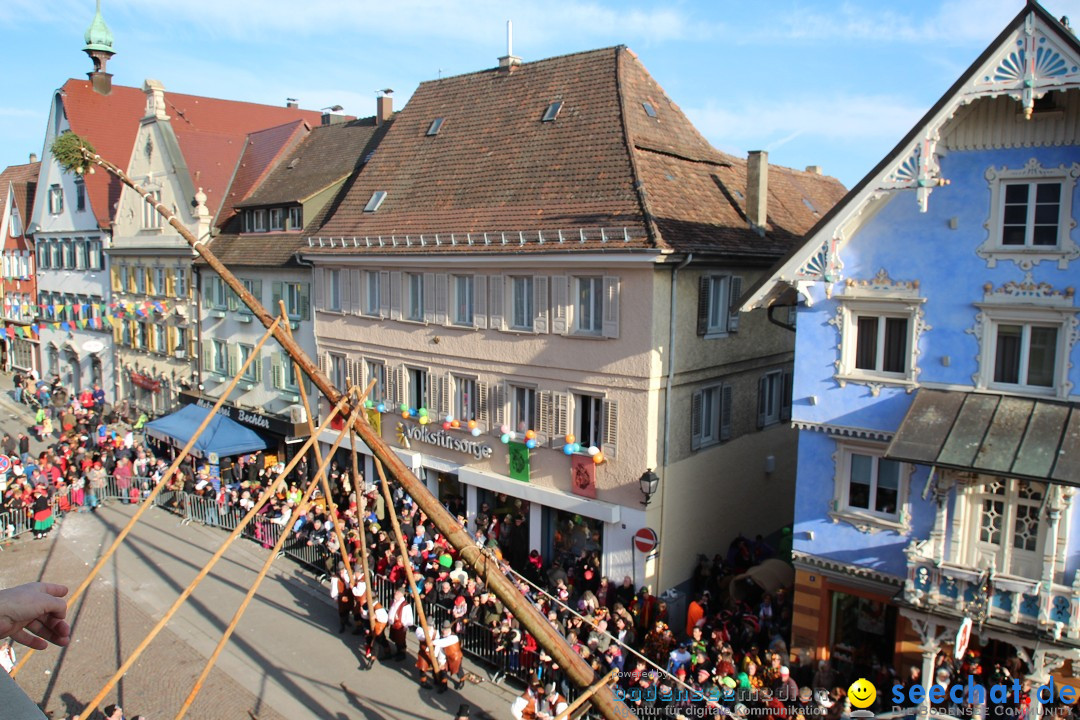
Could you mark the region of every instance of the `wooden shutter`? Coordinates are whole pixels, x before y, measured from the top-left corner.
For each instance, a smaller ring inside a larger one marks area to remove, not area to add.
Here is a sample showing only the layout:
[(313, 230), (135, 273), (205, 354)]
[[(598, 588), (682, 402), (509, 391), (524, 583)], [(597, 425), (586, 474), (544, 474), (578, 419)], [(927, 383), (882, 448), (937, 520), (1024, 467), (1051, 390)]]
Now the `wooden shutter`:
[(551, 290), (551, 333), (566, 335), (569, 329), (568, 324), (568, 280), (566, 276), (552, 276), (550, 280)]
[(390, 292), (390, 298), (389, 303), (391, 320), (400, 320), (402, 315), (401, 310), (402, 282), (402, 273), (398, 271), (389, 272), (390, 280), (389, 284)]
[(239, 308), (240, 303), (238, 294), (231, 288), (227, 288), (227, 307), (230, 312), (236, 312)]
[(697, 320), (697, 333), (700, 337), (706, 335), (708, 331), (708, 318), (710, 302), (711, 277), (707, 275), (703, 275), (699, 280), (699, 290)]
[(164, 294), (169, 297), (175, 297), (176, 292), (175, 289), (175, 269), (171, 268), (165, 268), (164, 275), (165, 285)]
[(549, 315), (548, 276), (538, 276), (533, 279), (534, 297), (534, 315), (533, 324), (534, 332), (539, 333), (549, 333)]
[(703, 423), (702, 413), (703, 401), (703, 391), (698, 390), (692, 394), (691, 415), (691, 450), (697, 450), (701, 447)]
[(763, 376), (758, 379), (757, 428), (760, 429), (764, 427), (768, 412), (767, 395), (767, 376)]
[(739, 276), (731, 276), (729, 280), (729, 302), (728, 309), (729, 313), (728, 322), (728, 332), (737, 332), (739, 327), (740, 314), (739, 307), (739, 303), (742, 293), (742, 278)]
[(780, 420), (787, 421), (791, 420), (792, 408), (793, 380), (793, 373), (789, 370), (784, 370), (783, 375), (781, 403)]
[(617, 401), (604, 399), (602, 402), (602, 410), (604, 421), (602, 451), (610, 458), (614, 458), (616, 454), (618, 442), (618, 405)]
[(720, 409), (720, 441), (729, 440), (732, 436), (733, 408), (733, 385), (726, 384), (721, 388)]
[(537, 417), (534, 426), (535, 430), (539, 433), (549, 438), (553, 435), (553, 417), (552, 406), (553, 400), (551, 391), (541, 391), (536, 393), (536, 413)]
[(488, 384), (483, 382), (478, 381), (476, 385), (478, 402), (477, 404), (478, 415), (477, 419), (479, 424), (483, 430), (489, 430), (491, 426), (490, 422), (489, 403), (489, 391)]
[(211, 373), (215, 372), (215, 369), (213, 365), (213, 353), (212, 342), (214, 341), (207, 340), (202, 347), (202, 364), (204, 372)]
[(393, 370), (393, 403), (398, 406), (406, 402), (406, 391), (405, 376), (406, 370), (403, 365), (396, 365)]
[(119, 275), (119, 271), (117, 267), (113, 267), (110, 272), (111, 278), (111, 288), (113, 292), (120, 292), (121, 290)]
[(263, 379), (263, 368), (264, 358), (260, 351), (252, 363), (254, 382), (257, 384), (261, 383)]
[[(330, 377), (330, 359), (328, 353), (322, 352), (318, 352), (317, 355), (318, 365), (320, 372), (332, 380)], [(336, 388), (340, 391), (344, 391), (346, 389), (340, 388)]]
[(604, 293), (603, 304), (602, 335), (608, 338), (619, 338), (620, 284), (619, 278), (615, 276), (604, 276), (603, 281), (603, 289)]
[(492, 406), (492, 410), (493, 426), (500, 427), (507, 422), (506, 415), (506, 402), (507, 390), (505, 382), (501, 381), (496, 383), (492, 386), (489, 401)]
[(506, 328), (504, 327), (503, 309), (505, 299), (504, 292), (504, 277), (501, 275), (492, 275), (489, 279), (489, 307), (490, 325), (491, 329), (501, 330)]
[(352, 313), (361, 314), (363, 309), (362, 278), (362, 272), (358, 269), (353, 269), (348, 271), (351, 275), (352, 303)]
[(283, 352), (277, 351), (272, 354), (272, 386), (276, 389), (280, 390), (285, 388), (285, 375), (283, 361)]
[(324, 289), (326, 286), (326, 273), (325, 268), (314, 268), (314, 282), (315, 286), (314, 303), (315, 310), (320, 311), (325, 309), (325, 296)]
[(569, 432), (569, 395), (565, 393), (556, 392), (552, 394), (552, 434), (551, 443), (553, 447), (561, 447), (565, 442), (565, 437)]
[(228, 368), (227, 372), (229, 376), (236, 376), (240, 364), (239, 359), (239, 347), (234, 348), (227, 348), (227, 362)]
[[(300, 306), (298, 310), (299, 319), (303, 321), (309, 321), (311, 318), (311, 305), (310, 301), (311, 289), (311, 285), (307, 283), (299, 283), (299, 302)], [(320, 295), (323, 293), (317, 291)]]
[(423, 273), (423, 318), (426, 323), (434, 323), (436, 318), (435, 277), (433, 273)]
[(202, 304), (204, 308), (212, 308), (212, 297), (213, 293), (212, 286), (215, 276), (202, 276), (205, 280), (200, 287), (200, 291), (202, 294)]
[(448, 321), (448, 291), (449, 279), (447, 274), (440, 273), (435, 276), (435, 296), (434, 319), (434, 323), (445, 325)]
[(483, 275), (476, 275), (474, 281), (474, 323), (476, 328), (485, 330), (488, 326), (488, 306), (487, 297), (488, 289), (487, 276)]
[(436, 413), (439, 419), (444, 418), (452, 412), (450, 396), (451, 390), (451, 380), (449, 374), (441, 374), (436, 377), (436, 406)]
[(391, 316), (391, 280), (389, 271), (379, 271), (378, 273), (380, 288), (379, 286), (380, 296), (379, 300), (380, 304), (379, 313), (381, 317), (386, 318)]

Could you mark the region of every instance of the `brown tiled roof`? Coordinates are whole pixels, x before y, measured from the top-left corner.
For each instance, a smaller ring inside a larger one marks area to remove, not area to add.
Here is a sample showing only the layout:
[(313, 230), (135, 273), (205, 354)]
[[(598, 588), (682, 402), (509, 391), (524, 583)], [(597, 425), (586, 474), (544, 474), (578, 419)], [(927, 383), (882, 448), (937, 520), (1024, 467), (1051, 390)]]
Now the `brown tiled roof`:
[[(216, 257), (230, 267), (279, 267), (295, 264), (295, 253), (302, 247), (307, 245), (306, 236), (301, 233), (224, 233), (214, 238), (209, 245)], [(206, 265), (205, 260), (200, 257), (195, 259), (195, 265)]]
[(311, 129), (305, 120), (296, 120), (285, 124), (251, 133), (248, 137), (228, 190), (225, 203), (219, 212), (216, 225), (224, 226), (234, 214), (235, 206), (250, 194), (253, 189), (267, 176), (275, 162), (283, 153), (302, 139)]
[[(165, 98), (173, 127), (195, 186), (204, 188), (212, 215), (219, 208), (249, 133), (299, 119), (315, 124), (320, 123), (320, 112), (165, 92)], [(73, 131), (87, 138), (102, 157), (124, 166), (130, 157), (139, 122), (145, 113), (146, 96), (141, 89), (114, 85), (111, 94), (105, 97), (94, 91), (89, 80), (70, 79), (63, 86), (64, 108)], [(87, 193), (100, 226), (107, 229), (120, 194), (120, 182), (106, 173), (96, 173), (86, 178)]]
[[(626, 47), (614, 47), (528, 63), (508, 72), (497, 69), (422, 83), (398, 116), (372, 159), (343, 196), (335, 212), (317, 234), (325, 239), (304, 253), (355, 252), (351, 238), (382, 252), (480, 251), (521, 252), (552, 249), (560, 229), (566, 234), (558, 249), (661, 249), (778, 256), (844, 193), (837, 180), (770, 165), (767, 233), (762, 237), (750, 229), (737, 191), (745, 191), (746, 161), (718, 151), (709, 144)], [(554, 122), (540, 121), (546, 107), (555, 100), (564, 103)], [(374, 191), (388, 193), (375, 213), (362, 212)], [(445, 118), (438, 135), (425, 134), (436, 117)], [(648, 116), (642, 103), (649, 102), (658, 117)], [(587, 242), (578, 242), (580, 228), (587, 229)], [(600, 239), (600, 228), (606, 229), (607, 242)], [(330, 248), (327, 238), (338, 238)]]
[(29, 247), (25, 237), (25, 228), (32, 214), (34, 198), (40, 166), (40, 162), (26, 164), (10, 166), (4, 169), (0, 176), (0, 215), (9, 202), (9, 189), (14, 206), (18, 208), (24, 233), (13, 241), (8, 237), (3, 238), (5, 243), (12, 242), (11, 246), (4, 249), (13, 249), (24, 250)]

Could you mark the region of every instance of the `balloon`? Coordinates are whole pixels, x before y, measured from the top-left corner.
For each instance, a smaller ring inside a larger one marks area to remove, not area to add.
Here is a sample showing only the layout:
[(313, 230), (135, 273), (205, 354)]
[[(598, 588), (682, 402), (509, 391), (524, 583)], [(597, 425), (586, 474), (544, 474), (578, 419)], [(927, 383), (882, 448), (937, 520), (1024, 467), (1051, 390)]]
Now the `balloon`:
[(472, 436), (477, 437), (481, 436), (481, 430), (477, 427), (473, 427), (471, 431)]
[(424, 417), (428, 415), (428, 409), (421, 407), (418, 412), (419, 416)]
[(456, 429), (460, 427), (460, 421), (455, 419), (456, 420), (451, 421), (451, 426)]
[(575, 442), (573, 445), (574, 451), (576, 453), (578, 453), (582, 451), (582, 447), (580, 443)]
[(512, 440), (516, 440), (518, 435), (517, 436), (517, 432), (513, 431), (512, 431), (508, 433), (509, 438)]
[(410, 414), (407, 409), (401, 412), (401, 414), (404, 419), (408, 419), (410, 416)]
[(600, 449), (596, 446), (590, 446), (587, 451), (589, 455), (594, 457), (600, 453)]
[(598, 465), (604, 462), (605, 458), (602, 452), (598, 452), (592, 456), (593, 462)]
[(563, 451), (565, 455), (570, 456), (574, 453), (573, 444), (568, 443), (563, 446)]
[(476, 429), (478, 424), (476, 420), (469, 420), (468, 423), (468, 428), (471, 430)]
[(409, 409), (409, 407), (407, 403), (401, 403), (399, 410), (406, 413)]
[(525, 436), (527, 440), (531, 440), (535, 438), (536, 434), (534, 430), (530, 429), (525, 432)]
[(370, 409), (374, 407), (374, 403), (371, 399), (366, 399), (364, 404), (365, 408)]
[(455, 419), (454, 418), (452, 414), (447, 414), (445, 418), (446, 423), (447, 422), (451, 422)]
[(507, 433), (503, 433), (500, 439), (503, 444), (507, 444), (510, 440), (510, 435)]
[(510, 426), (506, 424), (504, 424), (500, 426), (500, 432), (503, 434), (508, 434), (510, 431)]
[(567, 444), (572, 445), (576, 442), (576, 437), (572, 434), (568, 434), (565, 436), (565, 440)]
[(534, 449), (537, 445), (536, 441), (533, 439), (528, 439), (526, 442), (526, 447), (530, 449)]
[(386, 411), (386, 407), (384, 403), (379, 403), (376, 409), (377, 409), (379, 413), (385, 413)]
[(443, 429), (448, 431), (451, 427), (451, 426), (450, 422), (446, 421), (445, 420), (442, 424)]
[(424, 416), (419, 417), (419, 422), (421, 425), (425, 425), (429, 423), (429, 419), (426, 415)]

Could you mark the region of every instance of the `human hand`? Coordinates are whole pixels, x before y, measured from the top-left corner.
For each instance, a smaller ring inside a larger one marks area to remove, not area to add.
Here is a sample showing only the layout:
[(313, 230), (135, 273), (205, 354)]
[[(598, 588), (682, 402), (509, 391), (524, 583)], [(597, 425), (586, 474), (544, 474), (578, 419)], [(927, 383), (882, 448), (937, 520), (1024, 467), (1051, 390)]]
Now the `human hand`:
[(68, 587), (59, 584), (35, 582), (0, 591), (0, 637), (11, 637), (13, 640), (36, 650), (45, 650), (49, 643), (65, 647), (70, 641), (71, 628), (65, 620), (67, 609), (66, 603), (61, 599), (68, 594)]

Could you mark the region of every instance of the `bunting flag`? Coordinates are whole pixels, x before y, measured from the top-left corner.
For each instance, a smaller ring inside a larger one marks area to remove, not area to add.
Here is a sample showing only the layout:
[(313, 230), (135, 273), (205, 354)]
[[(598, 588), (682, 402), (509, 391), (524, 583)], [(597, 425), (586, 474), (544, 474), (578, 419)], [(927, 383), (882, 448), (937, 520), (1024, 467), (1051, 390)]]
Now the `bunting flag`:
[(529, 482), (530, 476), (530, 462), (529, 451), (527, 447), (524, 443), (514, 442), (508, 442), (509, 476), (514, 479), (523, 482)]
[(35, 334), (39, 334), (39, 326), (36, 324), (32, 324), (31, 326), (30, 324), (30, 329), (31, 333)]
[(22, 327), (18, 327), (16, 328), (15, 329), (15, 334), (20, 338), (24, 337), (24, 330)]
[(64, 322), (59, 323), (60, 328), (65, 331), (70, 331), (71, 329), (71, 325), (66, 321), (62, 321)]
[(14, 327), (10, 326), (7, 326), (5, 330), (8, 337), (14, 337), (15, 333)]

